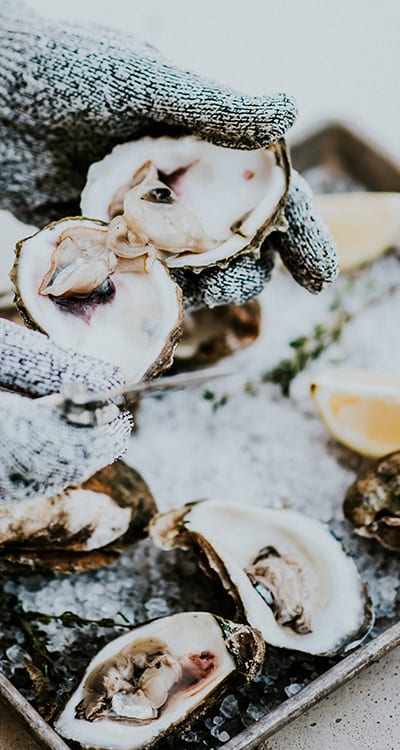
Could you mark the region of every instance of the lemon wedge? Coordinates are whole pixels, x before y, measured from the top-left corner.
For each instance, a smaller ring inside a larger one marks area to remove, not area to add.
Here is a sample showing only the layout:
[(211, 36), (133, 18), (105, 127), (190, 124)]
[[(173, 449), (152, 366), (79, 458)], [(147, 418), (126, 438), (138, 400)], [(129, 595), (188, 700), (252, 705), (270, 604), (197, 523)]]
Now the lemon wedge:
[(380, 457), (400, 449), (400, 375), (367, 370), (331, 370), (317, 376), (310, 386), (312, 395), (317, 412), (326, 426), (338, 441), (362, 455), (372, 457)]
[(319, 195), (315, 197), (315, 205), (320, 215), (331, 231), (337, 247), (339, 255), (340, 270), (346, 272), (364, 264), (372, 262), (400, 240), (400, 193), (355, 192)]

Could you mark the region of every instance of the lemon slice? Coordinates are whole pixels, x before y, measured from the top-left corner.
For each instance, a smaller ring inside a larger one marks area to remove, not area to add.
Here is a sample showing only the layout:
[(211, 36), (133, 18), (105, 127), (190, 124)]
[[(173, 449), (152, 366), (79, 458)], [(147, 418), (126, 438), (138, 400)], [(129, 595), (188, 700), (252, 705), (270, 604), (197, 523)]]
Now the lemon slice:
[(373, 457), (381, 457), (400, 448), (400, 375), (367, 370), (333, 370), (320, 374), (311, 384), (311, 392), (316, 409), (326, 426), (338, 441), (362, 455)]
[(400, 193), (391, 193), (353, 192), (355, 193), (329, 194), (316, 196), (315, 203), (319, 213), (331, 231), (339, 253), (340, 271), (349, 271), (363, 264), (370, 263), (379, 257), (400, 239)]

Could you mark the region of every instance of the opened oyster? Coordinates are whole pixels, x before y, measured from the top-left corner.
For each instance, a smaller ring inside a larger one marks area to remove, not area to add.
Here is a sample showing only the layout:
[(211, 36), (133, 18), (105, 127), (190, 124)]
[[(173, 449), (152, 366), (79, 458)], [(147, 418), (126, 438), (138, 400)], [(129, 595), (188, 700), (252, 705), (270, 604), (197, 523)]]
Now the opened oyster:
[(288, 190), (290, 168), (284, 144), (280, 141), (267, 149), (248, 151), (225, 148), (188, 136), (180, 139), (147, 137), (115, 147), (112, 153), (90, 167), (87, 182), (82, 194), (81, 207), (83, 214), (123, 226), (139, 246), (148, 248), (172, 268), (188, 267), (198, 271), (215, 264), (226, 265), (229, 259), (241, 253), (258, 252), (263, 240), (270, 232), (288, 228), (283, 212)]
[(180, 289), (172, 280), (164, 264), (154, 258), (150, 250), (136, 247), (117, 226), (80, 218), (69, 218), (53, 223), (17, 245), (17, 256), (12, 273), (17, 305), (26, 323), (46, 333), (59, 345), (112, 362), (120, 367), (128, 380), (133, 381), (156, 375), (171, 364), (173, 352), (181, 332), (182, 306)]
[(156, 545), (164, 549), (195, 547), (208, 571), (217, 574), (224, 586), (234, 599), (238, 618), (243, 618), (261, 631), (268, 644), (325, 656), (354, 646), (363, 639), (372, 626), (373, 616), (365, 585), (361, 582), (352, 559), (347, 557), (326, 526), (295, 511), (270, 509), (209, 500), (185, 506), (154, 518), (150, 525), (150, 535)]
[(86, 747), (119, 750), (131, 750), (150, 747), (165, 734), (185, 722), (218, 695), (229, 678), (239, 675), (247, 681), (253, 679), (262, 667), (264, 656), (264, 646), (261, 634), (249, 627), (235, 624), (205, 612), (186, 612), (159, 619), (141, 626), (111, 642), (99, 652), (89, 665), (82, 681), (56, 723), (55, 728), (64, 737), (78, 741)]
[(19, 567), (46, 568), (63, 572), (77, 572), (90, 568), (96, 568), (113, 561), (125, 545), (143, 536), (145, 527), (157, 508), (148, 487), (139, 474), (121, 460), (97, 473), (82, 485), (72, 486), (57, 496), (41, 496), (20, 502), (0, 506), (0, 570)]
[(400, 452), (395, 452), (377, 461), (368, 470), (363, 472), (347, 491), (344, 501), (343, 508), (344, 514), (353, 525), (356, 533), (367, 538), (375, 538), (385, 547), (391, 550), (400, 551)]

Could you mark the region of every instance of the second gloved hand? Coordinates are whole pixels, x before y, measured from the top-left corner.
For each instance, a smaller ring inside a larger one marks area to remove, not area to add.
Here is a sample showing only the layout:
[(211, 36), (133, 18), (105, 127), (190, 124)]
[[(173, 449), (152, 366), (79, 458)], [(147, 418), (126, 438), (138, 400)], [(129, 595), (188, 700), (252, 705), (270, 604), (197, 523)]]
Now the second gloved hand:
[(124, 410), (110, 424), (93, 427), (82, 427), (69, 424), (60, 411), (45, 404), (33, 397), (59, 392), (65, 382), (80, 382), (90, 390), (103, 391), (122, 384), (123, 379), (117, 368), (110, 364), (58, 347), (43, 335), (26, 329), (4, 320), (0, 320), (0, 386), (13, 391), (0, 393), (0, 501), (11, 502), (42, 494), (57, 494), (70, 485), (83, 482), (97, 471), (120, 457), (126, 451), (133, 424), (131, 415)]

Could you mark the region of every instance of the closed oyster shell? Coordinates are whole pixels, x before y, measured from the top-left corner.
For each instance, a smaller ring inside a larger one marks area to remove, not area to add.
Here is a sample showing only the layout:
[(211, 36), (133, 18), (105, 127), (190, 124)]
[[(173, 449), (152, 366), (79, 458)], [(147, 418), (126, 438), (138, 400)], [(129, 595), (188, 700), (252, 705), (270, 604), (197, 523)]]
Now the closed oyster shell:
[(241, 349), (248, 347), (256, 340), (259, 335), (261, 327), (261, 307), (256, 299), (242, 305), (223, 305), (213, 309), (205, 308), (185, 314), (184, 319), (182, 337), (175, 351), (171, 372), (176, 373), (183, 371), (209, 366)]
[(140, 474), (121, 460), (98, 472), (83, 484), (71, 487), (57, 496), (40, 496), (24, 501), (0, 506), (0, 571), (8, 572), (19, 569), (50, 569), (58, 572), (71, 573), (100, 567), (114, 561), (126, 546), (145, 535), (145, 528), (156, 509), (154, 498)]
[(358, 535), (369, 538), (374, 538), (389, 550), (400, 551), (400, 452), (395, 452), (377, 461), (369, 468), (360, 475), (347, 491), (343, 505), (344, 516), (354, 525), (354, 530)]
[(266, 642), (273, 645), (321, 655), (329, 655), (354, 647), (366, 636), (373, 624), (372, 606), (365, 586), (360, 579), (353, 560), (344, 553), (340, 545), (325, 525), (298, 512), (243, 505), (215, 500), (205, 500), (155, 517), (150, 523), (149, 532), (155, 544), (163, 549), (178, 547), (185, 549), (194, 548), (205, 570), (218, 577), (235, 602), (237, 619), (244, 619), (262, 632)]

